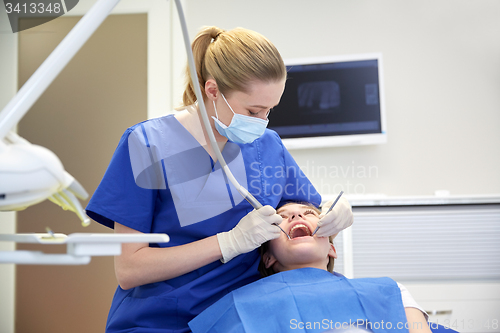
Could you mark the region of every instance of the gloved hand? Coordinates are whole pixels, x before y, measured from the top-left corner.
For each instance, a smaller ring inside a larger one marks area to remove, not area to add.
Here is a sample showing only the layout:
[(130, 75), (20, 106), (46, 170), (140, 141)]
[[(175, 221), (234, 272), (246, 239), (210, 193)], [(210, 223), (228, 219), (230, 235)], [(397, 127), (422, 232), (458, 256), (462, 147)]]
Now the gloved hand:
[(253, 210), (240, 220), (240, 222), (231, 230), (227, 232), (218, 233), (217, 237), (223, 258), (221, 260), (224, 264), (240, 254), (249, 252), (260, 246), (263, 243), (269, 240), (279, 238), (281, 230), (272, 224), (278, 224), (282, 222), (282, 217), (276, 214), (275, 209), (267, 205), (257, 210)]
[(319, 237), (326, 237), (336, 235), (341, 231), (352, 225), (353, 221), (353, 216), (351, 207), (348, 201), (344, 197), (340, 197), (340, 198), (334, 207), (329, 213), (325, 215), (325, 214), (332, 205), (334, 200), (328, 201), (322, 208), (322, 212), (319, 217), (320, 217), (320, 221), (318, 222), (318, 226), (322, 226), (318, 230), (316, 234)]

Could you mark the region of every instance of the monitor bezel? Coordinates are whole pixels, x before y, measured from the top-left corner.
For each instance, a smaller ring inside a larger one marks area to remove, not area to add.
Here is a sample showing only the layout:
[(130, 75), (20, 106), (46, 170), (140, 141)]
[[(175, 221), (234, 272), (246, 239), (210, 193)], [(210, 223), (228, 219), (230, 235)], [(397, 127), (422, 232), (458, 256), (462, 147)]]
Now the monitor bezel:
[(382, 53), (366, 53), (362, 54), (340, 55), (332, 56), (299, 58), (284, 60), (286, 66), (316, 64), (355, 61), (376, 60), (378, 64), (379, 96), (381, 128), (381, 133), (362, 134), (323, 136), (314, 137), (294, 138), (282, 139), (286, 148), (290, 150), (296, 149), (319, 148), (342, 146), (374, 145), (387, 143), (386, 107), (385, 109), (385, 96)]

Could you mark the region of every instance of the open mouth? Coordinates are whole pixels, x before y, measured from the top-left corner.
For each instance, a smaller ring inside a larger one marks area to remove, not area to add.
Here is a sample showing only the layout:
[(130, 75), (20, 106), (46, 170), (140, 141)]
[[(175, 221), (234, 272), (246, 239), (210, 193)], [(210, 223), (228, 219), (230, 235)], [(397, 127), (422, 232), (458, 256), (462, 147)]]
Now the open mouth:
[(289, 236), (291, 240), (292, 239), (300, 237), (311, 236), (312, 233), (310, 229), (304, 224), (300, 223), (295, 225), (294, 225), (289, 232)]

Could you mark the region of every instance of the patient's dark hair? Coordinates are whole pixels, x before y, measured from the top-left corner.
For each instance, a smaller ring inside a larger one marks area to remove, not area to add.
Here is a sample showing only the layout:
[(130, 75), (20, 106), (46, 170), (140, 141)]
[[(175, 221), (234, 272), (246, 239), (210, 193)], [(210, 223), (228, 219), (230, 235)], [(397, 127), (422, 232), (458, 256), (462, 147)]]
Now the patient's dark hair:
[[(259, 249), (260, 257), (260, 261), (258, 269), (262, 277), (266, 277), (272, 275), (276, 273), (273, 268), (273, 266), (266, 268), (263, 258), (264, 254), (269, 250), (269, 240), (268, 242), (263, 243)], [(320, 214), (321, 210), (313, 204), (308, 202), (296, 202), (290, 201), (292, 202), (286, 202), (279, 206), (278, 206), (276, 210), (289, 204), (299, 204), (304, 205), (310, 207)], [(333, 272), (334, 264), (334, 258), (329, 256), (329, 261), (327, 265), (327, 269), (329, 272)], [(333, 238), (331, 235), (328, 240), (333, 244)]]

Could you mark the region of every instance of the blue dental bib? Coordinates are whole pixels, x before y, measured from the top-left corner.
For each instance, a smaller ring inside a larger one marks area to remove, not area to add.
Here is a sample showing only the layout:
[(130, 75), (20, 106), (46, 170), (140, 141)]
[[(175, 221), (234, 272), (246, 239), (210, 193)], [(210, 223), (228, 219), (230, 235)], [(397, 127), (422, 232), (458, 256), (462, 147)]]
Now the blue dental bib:
[(357, 328), (367, 328), (374, 332), (408, 332), (406, 326), (406, 316), (402, 302), (400, 290), (395, 281), (389, 278), (348, 279), (339, 274), (313, 268), (304, 268), (280, 273), (265, 278), (231, 292), (192, 320), (189, 325), (194, 333), (217, 332), (254, 332), (263, 333), (288, 332), (324, 332), (336, 329)]

